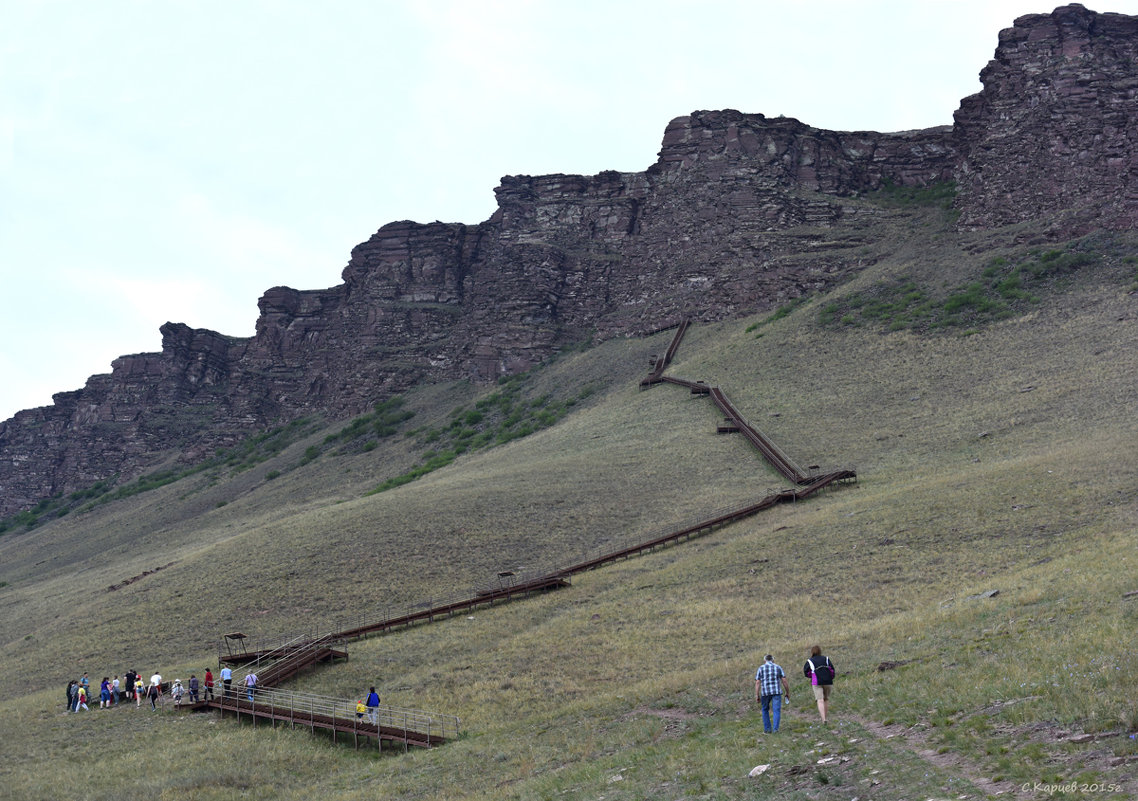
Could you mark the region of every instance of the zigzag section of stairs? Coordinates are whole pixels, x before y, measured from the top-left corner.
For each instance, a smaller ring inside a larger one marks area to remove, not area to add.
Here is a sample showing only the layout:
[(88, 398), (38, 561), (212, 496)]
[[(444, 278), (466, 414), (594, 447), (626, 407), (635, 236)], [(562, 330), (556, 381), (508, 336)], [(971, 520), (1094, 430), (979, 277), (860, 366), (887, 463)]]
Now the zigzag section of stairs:
[[(518, 580), (511, 572), (500, 575), (512, 577), (508, 584), (479, 590), (446, 601), (425, 603), (405, 612), (351, 622), (330, 634), (297, 639), (273, 649), (229, 656), (232, 664), (254, 663), (259, 671), (258, 686), (271, 688), (321, 662), (347, 657), (347, 651), (336, 647), (349, 640), (450, 617), (456, 613), (569, 586), (572, 575), (699, 536), (782, 503), (796, 502), (834, 484), (857, 480), (856, 472), (850, 468), (821, 473), (806, 473), (763, 432), (751, 425), (720, 389), (706, 383), (664, 375), (664, 370), (670, 365), (691, 322), (685, 318), (675, 325), (676, 331), (663, 358), (652, 358), (651, 371), (639, 384), (642, 390), (664, 382), (688, 388), (693, 395), (707, 395), (725, 418), (716, 431), (723, 433), (741, 432), (773, 467), (795, 487), (773, 493), (752, 504), (713, 514), (707, 518), (644, 541), (579, 560), (555, 570)], [(394, 722), (371, 724), (349, 714), (336, 714), (334, 698), (332, 715), (278, 702), (275, 696), (270, 700), (248, 700), (236, 686), (230, 696), (199, 703), (196, 708), (212, 708), (249, 716), (254, 721), (282, 722), (353, 735), (358, 747), (359, 737), (374, 738), (381, 748), (384, 740), (410, 746), (433, 747), (458, 734), (458, 719), (402, 709), (404, 723), (413, 715), (423, 716), (413, 729)], [(436, 724), (438, 719), (453, 720), (453, 735), (445, 722), (439, 729)]]
[(652, 372), (639, 383), (643, 389), (661, 383), (669, 383), (686, 387), (695, 395), (708, 395), (727, 420), (726, 430), (742, 432), (771, 465), (796, 487), (771, 494), (752, 504), (714, 514), (693, 524), (686, 525), (658, 536), (598, 555), (584, 558), (565, 566), (516, 581), (506, 586), (477, 590), (470, 594), (436, 603), (429, 603), (402, 613), (384, 616), (342, 627), (332, 637), (348, 639), (387, 632), (403, 627), (447, 618), (458, 612), (467, 612), (477, 607), (525, 597), (531, 594), (569, 586), (572, 575), (699, 536), (782, 503), (798, 501), (835, 484), (856, 481), (856, 472), (851, 469), (840, 469), (822, 473), (809, 473), (803, 470), (766, 435), (748, 422), (720, 389), (701, 381), (692, 381), (662, 374), (673, 359), (691, 323), (686, 318), (673, 326), (676, 330), (664, 356), (653, 360)]

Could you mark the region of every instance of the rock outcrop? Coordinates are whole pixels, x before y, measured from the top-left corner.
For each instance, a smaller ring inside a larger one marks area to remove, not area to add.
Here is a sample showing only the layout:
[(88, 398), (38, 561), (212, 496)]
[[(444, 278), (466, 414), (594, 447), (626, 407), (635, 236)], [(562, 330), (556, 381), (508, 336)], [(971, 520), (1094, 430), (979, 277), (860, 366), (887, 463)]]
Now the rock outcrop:
[(953, 126), (898, 133), (823, 131), (791, 119), (728, 111), (699, 111), (668, 123), (657, 162), (643, 172), (504, 177), (496, 190), (498, 209), (480, 225), (392, 222), (353, 250), (339, 286), (323, 290), (270, 289), (262, 296), (255, 336), (241, 339), (171, 323), (162, 326), (162, 352), (124, 356), (80, 390), (57, 394), (51, 407), (24, 411), (0, 425), (0, 516), (25, 508), (54, 493), (75, 491), (114, 474), (134, 475), (173, 450), (189, 462), (272, 423), (313, 412), (345, 417), (421, 381), (464, 377), (485, 380), (528, 369), (566, 343), (640, 333), (682, 315), (715, 320), (774, 306), (847, 277), (860, 266), (850, 243), (820, 250), (808, 242), (820, 227), (854, 238), (858, 216), (875, 213), (864, 204), (846, 202), (887, 182), (906, 186), (956, 180), (961, 226), (991, 227), (1047, 215), (1062, 221), (1063, 232), (1134, 226), (1138, 213), (1135, 154), (1138, 18), (1092, 12), (1073, 4), (1046, 15), (1025, 16), (1001, 34), (995, 58), (981, 73), (984, 90), (962, 102)]
[(984, 91), (963, 100), (955, 115), (954, 144), (962, 156), (955, 173), (960, 191), (961, 225), (986, 228), (1055, 214), (1067, 233), (1080, 233), (1095, 227), (1118, 230), (1134, 228), (1138, 218), (1138, 17), (1096, 13), (1078, 5), (1067, 5), (1047, 15), (1029, 15), (1016, 20), (1014, 27), (1001, 31), (995, 57), (980, 73)]

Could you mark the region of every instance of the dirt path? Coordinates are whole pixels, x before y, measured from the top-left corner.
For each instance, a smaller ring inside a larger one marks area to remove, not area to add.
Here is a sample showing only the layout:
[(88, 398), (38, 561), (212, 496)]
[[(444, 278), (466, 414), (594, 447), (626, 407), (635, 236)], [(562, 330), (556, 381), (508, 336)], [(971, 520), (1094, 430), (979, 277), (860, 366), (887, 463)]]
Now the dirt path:
[(927, 735), (899, 724), (883, 724), (857, 715), (843, 714), (845, 718), (851, 720), (879, 739), (900, 741), (909, 750), (933, 766), (967, 778), (976, 788), (990, 795), (1002, 795), (1020, 799), (1034, 799), (1036, 795), (1022, 790), (1020, 784), (1009, 781), (996, 781), (986, 777), (987, 769), (973, 761), (955, 753), (942, 753), (929, 746)]

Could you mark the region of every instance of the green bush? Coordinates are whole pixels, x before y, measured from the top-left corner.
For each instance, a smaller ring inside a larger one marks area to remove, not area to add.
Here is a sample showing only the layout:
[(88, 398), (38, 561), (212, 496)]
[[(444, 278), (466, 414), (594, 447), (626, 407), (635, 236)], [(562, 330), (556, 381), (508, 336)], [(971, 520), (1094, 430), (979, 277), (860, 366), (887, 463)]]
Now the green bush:
[(752, 324), (745, 329), (745, 333), (751, 333), (760, 328), (782, 319), (787, 316), (799, 306), (805, 303), (808, 299), (804, 297), (800, 297), (778, 308), (772, 313), (758, 322)]
[(885, 179), (880, 189), (870, 195), (870, 197), (885, 206), (901, 208), (918, 207), (933, 207), (950, 208), (956, 197), (957, 189), (955, 182), (949, 181), (932, 183), (924, 186), (909, 186), (896, 184), (892, 179)]
[(873, 321), (889, 331), (909, 329), (927, 331), (940, 329), (965, 328), (974, 334), (977, 324), (1003, 319), (1021, 312), (1040, 301), (1039, 291), (1057, 286), (1070, 275), (1087, 266), (1097, 264), (1102, 257), (1087, 249), (1086, 243), (1075, 243), (1065, 250), (1032, 251), (1015, 258), (997, 257), (989, 261), (980, 272), (980, 278), (952, 288), (938, 302), (930, 290), (907, 278), (849, 295), (840, 301), (828, 303), (819, 310), (818, 319), (821, 326), (850, 325)]
[(555, 424), (567, 414), (568, 410), (594, 392), (593, 387), (585, 387), (576, 396), (561, 400), (547, 394), (528, 400), (522, 394), (526, 375), (499, 378), (498, 390), (476, 401), (472, 410), (460, 405), (448, 414), (449, 422), (440, 428), (420, 429), (416, 431), (421, 446), (439, 446), (440, 450), (427, 449), (420, 456), (420, 464), (400, 476), (385, 481), (368, 494), (381, 492), (404, 484), (450, 463), (461, 454), (509, 442)]

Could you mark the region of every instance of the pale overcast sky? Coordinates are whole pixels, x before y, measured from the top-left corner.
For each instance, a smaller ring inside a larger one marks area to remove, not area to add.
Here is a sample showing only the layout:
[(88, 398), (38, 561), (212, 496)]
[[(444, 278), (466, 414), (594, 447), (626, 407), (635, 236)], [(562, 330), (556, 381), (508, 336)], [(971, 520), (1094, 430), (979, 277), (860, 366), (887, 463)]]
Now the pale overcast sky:
[[(835, 1), (513, 0), (154, 0), (0, 0), (0, 421), (25, 408), (50, 404), (53, 392), (77, 389), (121, 354), (160, 351), (159, 325), (169, 320), (241, 337), (253, 334), (259, 296), (272, 285), (317, 289), (337, 285), (352, 248), (390, 220), (480, 223), (495, 211), (493, 190), (502, 175), (644, 170), (654, 162), (667, 122), (694, 110), (731, 108), (769, 116), (786, 115), (825, 129), (894, 131), (950, 124), (961, 99), (980, 90), (978, 73), (993, 55), (999, 32), (1024, 13), (1049, 13), (1058, 4), (1012, 0)], [(1138, 0), (1117, 0), (1096, 10), (1138, 14)]]

